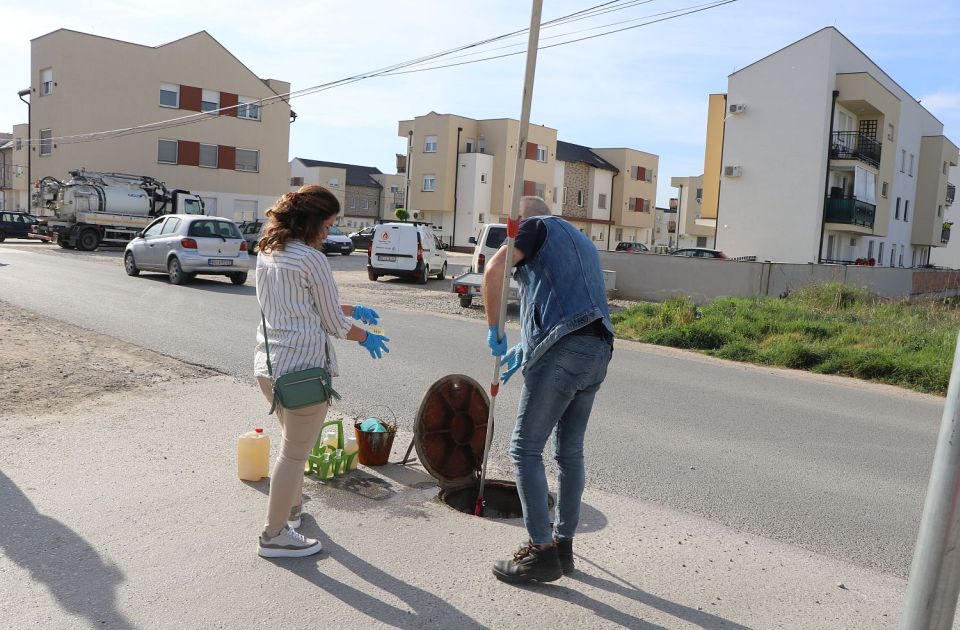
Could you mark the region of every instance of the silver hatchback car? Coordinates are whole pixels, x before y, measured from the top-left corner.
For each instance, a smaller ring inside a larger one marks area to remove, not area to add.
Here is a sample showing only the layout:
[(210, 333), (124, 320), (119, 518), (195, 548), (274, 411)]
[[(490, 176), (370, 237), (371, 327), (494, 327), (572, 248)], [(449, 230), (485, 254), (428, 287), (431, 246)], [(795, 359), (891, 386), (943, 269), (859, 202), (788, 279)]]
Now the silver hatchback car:
[(244, 284), (249, 270), (248, 245), (236, 224), (231, 220), (220, 217), (176, 214), (160, 217), (149, 225), (127, 245), (124, 254), (124, 269), (129, 276), (136, 276), (142, 271), (155, 271), (167, 273), (171, 284), (182, 284), (198, 274), (209, 275), (226, 275), (236, 285)]

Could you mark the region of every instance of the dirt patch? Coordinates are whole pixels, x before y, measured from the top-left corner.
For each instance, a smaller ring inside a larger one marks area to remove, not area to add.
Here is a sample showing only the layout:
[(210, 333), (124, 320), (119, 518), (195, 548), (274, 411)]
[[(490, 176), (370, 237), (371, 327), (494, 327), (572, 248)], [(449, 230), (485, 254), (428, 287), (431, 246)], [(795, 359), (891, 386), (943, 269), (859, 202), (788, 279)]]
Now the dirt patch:
[(215, 373), (97, 333), (41, 316), (0, 301), (0, 415), (36, 415), (55, 410), (62, 410), (112, 392), (129, 391), (172, 380), (210, 376)]

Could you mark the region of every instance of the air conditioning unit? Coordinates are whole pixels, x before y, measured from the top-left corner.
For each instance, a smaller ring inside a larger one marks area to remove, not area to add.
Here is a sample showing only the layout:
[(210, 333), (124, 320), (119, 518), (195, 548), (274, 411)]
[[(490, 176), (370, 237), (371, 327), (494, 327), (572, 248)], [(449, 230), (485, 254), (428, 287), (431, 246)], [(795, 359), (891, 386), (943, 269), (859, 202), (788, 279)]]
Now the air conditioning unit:
[(412, 218), (415, 219), (419, 219), (420, 215), (420, 213), (418, 212), (413, 212), (412, 214)]
[(740, 177), (742, 173), (742, 167), (737, 165), (730, 165), (724, 167), (724, 175), (731, 178)]
[(744, 112), (748, 107), (744, 104), (730, 104), (728, 109), (730, 114), (739, 114)]

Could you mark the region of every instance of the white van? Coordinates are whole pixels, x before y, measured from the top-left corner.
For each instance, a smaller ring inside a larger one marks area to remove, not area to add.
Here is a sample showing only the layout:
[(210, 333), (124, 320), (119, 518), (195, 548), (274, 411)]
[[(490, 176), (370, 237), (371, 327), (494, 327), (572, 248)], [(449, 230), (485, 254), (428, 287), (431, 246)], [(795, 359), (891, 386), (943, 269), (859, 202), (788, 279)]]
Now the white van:
[(390, 222), (376, 225), (368, 251), (368, 276), (371, 281), (375, 281), (381, 276), (392, 276), (414, 278), (423, 285), (429, 276), (434, 275), (441, 280), (445, 278), (447, 270), (447, 261), (446, 248), (434, 234), (429, 224), (413, 222)]
[(470, 271), (480, 273), (484, 272), (485, 262), (488, 260), (498, 251), (503, 244), (506, 238), (506, 225), (501, 223), (492, 223), (488, 224), (483, 224), (480, 228), (477, 237), (471, 237), (468, 242), (475, 245), (471, 264)]

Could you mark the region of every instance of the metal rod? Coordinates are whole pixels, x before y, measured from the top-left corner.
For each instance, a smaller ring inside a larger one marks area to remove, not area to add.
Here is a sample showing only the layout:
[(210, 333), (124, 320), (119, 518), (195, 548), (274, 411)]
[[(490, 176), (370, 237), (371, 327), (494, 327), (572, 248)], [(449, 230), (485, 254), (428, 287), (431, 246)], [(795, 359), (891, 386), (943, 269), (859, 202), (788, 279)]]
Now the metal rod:
[(960, 335), (958, 340), (936, 447), (906, 594), (903, 614), (900, 626), (901, 630), (947, 630), (952, 627), (960, 588), (960, 513), (957, 500), (960, 489), (960, 385)]
[[(517, 151), (517, 160), (506, 240), (506, 255), (500, 307), (498, 317), (498, 331), (502, 334), (504, 329), (512, 268), (515, 237), (515, 230), (510, 226), (515, 226), (519, 219), (519, 203), (522, 191), (526, 145), (528, 135), (530, 114), (538, 48), (542, 6), (542, 0), (533, 0), (529, 33), (518, 142), (516, 147)], [(490, 387), (491, 395), (486, 433), (486, 438), (480, 476), (478, 494), (475, 506), (475, 516), (481, 516), (483, 509), (483, 496), (486, 477), (487, 460), (492, 439), (494, 425), (495, 405), (500, 379), (500, 357), (494, 357), (494, 369)]]

